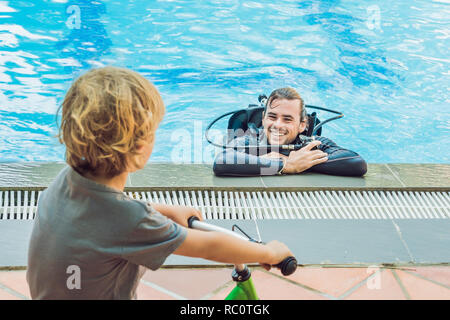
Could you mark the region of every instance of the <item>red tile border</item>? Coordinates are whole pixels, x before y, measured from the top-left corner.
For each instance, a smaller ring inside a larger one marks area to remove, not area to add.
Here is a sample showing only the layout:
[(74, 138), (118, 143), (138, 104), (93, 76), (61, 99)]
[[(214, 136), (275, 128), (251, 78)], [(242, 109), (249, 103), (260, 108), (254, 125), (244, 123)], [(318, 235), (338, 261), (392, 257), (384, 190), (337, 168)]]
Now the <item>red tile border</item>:
[(411, 299), (418, 300), (450, 300), (450, 290), (442, 286), (436, 284), (427, 280), (422, 279), (416, 276), (404, 271), (399, 270), (395, 270), (395, 272), (398, 276), (399, 279), (409, 295)]
[(416, 274), (420, 277), (421, 276), (425, 278), (441, 284), (449, 287), (450, 289), (450, 266), (426, 266), (424, 267), (415, 267), (414, 270), (408, 271), (412, 274)]
[(231, 280), (231, 268), (222, 268), (218, 269), (214, 268), (199, 269), (195, 268), (189, 269), (160, 269), (156, 271), (147, 271), (144, 275), (142, 279), (148, 281), (185, 298), (190, 299), (201, 299), (206, 296), (209, 296), (211, 293)]
[(258, 270), (252, 270), (252, 276), (255, 288), (261, 300), (325, 300), (326, 298), (318, 293), (304, 288), (300, 286), (277, 277), (271, 273)]
[[(317, 267), (304, 267), (302, 268), (298, 268), (296, 272), (286, 278), (290, 280), (323, 293), (330, 295), (337, 298), (343, 294), (369, 277), (373, 271), (371, 271), (367, 268), (339, 268)], [(272, 270), (270, 271), (281, 276), (281, 273), (277, 270)]]
[[(444, 266), (411, 266), (404, 270), (398, 269), (380, 269), (378, 280), (368, 268), (308, 267), (298, 268), (296, 273), (288, 277), (283, 277), (279, 271), (272, 269), (269, 273), (261, 268), (252, 268), (252, 275), (257, 292), (261, 299), (288, 300), (317, 300), (331, 298), (342, 298), (347, 300), (368, 299), (366, 300), (388, 299), (398, 300), (407, 298), (416, 299), (450, 299), (450, 267)], [(137, 299), (142, 300), (170, 300), (178, 297), (190, 299), (200, 299), (223, 300), (235, 285), (231, 280), (231, 268), (185, 268), (167, 269), (163, 268), (155, 272), (147, 271), (137, 289)], [(0, 271), (0, 300), (20, 299), (30, 297), (28, 285), (26, 281), (26, 271), (22, 270), (15, 271)]]
[(149, 286), (142, 282), (138, 285), (136, 293), (137, 295), (137, 300), (175, 300), (175, 298), (161, 291)]
[(22, 299), (0, 288), (0, 300), (22, 300)]
[(17, 271), (15, 270), (13, 271), (0, 271), (0, 283), (15, 291), (29, 299), (31, 298), (28, 284), (26, 280), (26, 270), (21, 270)]
[(234, 281), (230, 281), (219, 289), (218, 289), (213, 292), (207, 297), (209, 301), (210, 300), (225, 300), (225, 299), (234, 287), (235, 285)]
[(376, 273), (354, 290), (351, 294), (348, 295), (343, 299), (348, 300), (405, 300), (406, 298), (402, 290), (402, 289), (390, 270), (386, 269), (381, 269), (380, 272)]

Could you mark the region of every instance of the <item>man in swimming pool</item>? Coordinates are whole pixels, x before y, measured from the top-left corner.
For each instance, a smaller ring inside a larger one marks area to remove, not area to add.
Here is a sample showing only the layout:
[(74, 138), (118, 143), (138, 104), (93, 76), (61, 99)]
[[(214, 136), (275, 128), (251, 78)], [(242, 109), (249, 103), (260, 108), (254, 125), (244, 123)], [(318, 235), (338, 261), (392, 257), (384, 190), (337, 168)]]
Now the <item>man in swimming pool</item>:
[(243, 148), (231, 148), (234, 147), (297, 144), (301, 144), (299, 135), (307, 129), (307, 115), (303, 100), (299, 94), (293, 88), (281, 88), (273, 91), (267, 100), (262, 122), (263, 128), (258, 130), (257, 134), (248, 134), (236, 138), (227, 145), (231, 146), (216, 156), (213, 168), (215, 175), (250, 176), (284, 174), (295, 174), (303, 172), (314, 172), (344, 176), (363, 176), (367, 171), (367, 165), (363, 158), (355, 152), (338, 146), (332, 140), (317, 135), (316, 139), (300, 149), (288, 153), (272, 151), (268, 153), (260, 152), (256, 155)]

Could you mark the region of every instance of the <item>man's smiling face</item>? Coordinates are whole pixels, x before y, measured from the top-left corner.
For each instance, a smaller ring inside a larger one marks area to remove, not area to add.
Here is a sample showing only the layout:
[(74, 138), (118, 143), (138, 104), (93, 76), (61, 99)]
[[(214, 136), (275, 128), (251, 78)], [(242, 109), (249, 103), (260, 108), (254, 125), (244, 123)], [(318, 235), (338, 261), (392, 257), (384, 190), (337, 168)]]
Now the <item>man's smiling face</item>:
[(304, 131), (306, 126), (306, 121), (300, 122), (301, 106), (300, 100), (296, 99), (292, 100), (282, 99), (273, 99), (266, 110), (266, 114), (263, 114), (263, 121), (264, 131), (268, 139), (268, 142), (272, 145), (279, 145), (292, 143), (300, 133)]

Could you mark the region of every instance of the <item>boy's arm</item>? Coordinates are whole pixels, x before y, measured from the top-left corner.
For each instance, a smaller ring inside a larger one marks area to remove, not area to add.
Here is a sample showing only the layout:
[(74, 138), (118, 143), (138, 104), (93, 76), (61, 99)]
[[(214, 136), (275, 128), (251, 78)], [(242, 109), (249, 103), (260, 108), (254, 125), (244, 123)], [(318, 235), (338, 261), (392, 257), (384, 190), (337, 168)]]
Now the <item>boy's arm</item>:
[(188, 228), (188, 219), (192, 216), (196, 216), (199, 220), (203, 220), (202, 215), (200, 211), (194, 208), (186, 206), (169, 205), (157, 203), (151, 203), (151, 205), (154, 209), (168, 218), (181, 225)]
[(293, 255), (285, 245), (277, 241), (273, 241), (265, 245), (239, 239), (232, 236), (218, 232), (210, 231), (211, 232), (188, 229), (186, 238), (182, 244), (175, 250), (174, 254), (192, 257), (201, 258), (218, 262), (235, 264), (258, 263), (268, 265), (278, 264), (285, 258)]

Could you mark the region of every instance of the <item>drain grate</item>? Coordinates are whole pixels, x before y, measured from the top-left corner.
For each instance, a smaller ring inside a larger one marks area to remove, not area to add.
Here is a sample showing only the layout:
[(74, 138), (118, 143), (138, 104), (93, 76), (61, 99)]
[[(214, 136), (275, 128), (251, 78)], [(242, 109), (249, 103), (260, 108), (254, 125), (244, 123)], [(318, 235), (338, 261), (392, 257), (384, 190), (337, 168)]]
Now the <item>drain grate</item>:
[[(204, 191), (174, 190), (170, 191), (126, 192), (132, 198), (159, 203), (191, 206), (198, 209), (202, 212), (205, 219), (351, 219), (450, 219), (450, 192), (382, 191), (312, 191), (288, 192)], [(0, 220), (25, 220), (34, 219), (39, 197), (42, 191), (28, 191), (0, 191)]]
[(34, 219), (35, 214), (39, 197), (42, 191), (18, 191), (0, 191), (0, 220), (11, 219), (25, 220)]

